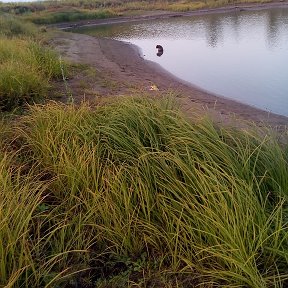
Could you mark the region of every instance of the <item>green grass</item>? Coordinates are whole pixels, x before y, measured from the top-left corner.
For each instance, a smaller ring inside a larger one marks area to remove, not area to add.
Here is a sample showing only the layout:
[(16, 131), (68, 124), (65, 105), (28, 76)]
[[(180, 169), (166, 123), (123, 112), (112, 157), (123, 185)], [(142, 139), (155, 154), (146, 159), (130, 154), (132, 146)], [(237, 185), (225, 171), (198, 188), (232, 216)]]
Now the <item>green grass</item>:
[[(95, 288), (146, 287), (253, 287), (257, 288), (284, 287), (288, 286), (288, 216), (288, 146), (279, 143), (269, 130), (242, 130), (218, 126), (207, 118), (193, 117), (194, 121), (187, 120), (177, 109), (173, 100), (149, 100), (140, 95), (134, 98), (122, 98), (105, 106), (93, 107), (83, 104), (78, 106), (53, 103), (31, 106), (24, 116), (0, 120), (0, 287), (91, 287)], [(0, 105), (2, 110), (10, 110), (46, 97), (52, 79), (62, 78), (63, 74), (58, 55), (37, 41), (38, 33), (34, 26), (5, 16), (1, 18), (0, 57)], [(176, 11), (187, 11), (203, 2), (151, 3), (145, 7), (139, 2), (129, 2), (120, 8), (118, 1), (94, 2), (83, 1), (81, 5), (93, 5), (121, 13), (127, 9), (170, 8)], [(30, 18), (42, 12), (44, 21), (63, 21), (67, 11), (53, 16), (39, 8), (35, 15), (23, 15)], [(74, 21), (87, 12), (91, 17), (94, 11), (70, 14), (68, 21)], [(285, 144), (288, 136), (287, 130), (282, 136)], [(73, 2), (77, 8), (81, 2)]]
[(38, 31), (37, 27), (29, 22), (24, 22), (19, 19), (16, 18), (9, 15), (1, 15), (0, 13), (0, 36), (12, 37), (19, 36), (30, 37), (34, 37), (36, 36)]
[(0, 286), (11, 287), (17, 287), (17, 283), (23, 279), (23, 281), (36, 269), (35, 265), (39, 267), (36, 262), (33, 262), (32, 257), (33, 253), (31, 243), (31, 236), (30, 232), (34, 221), (36, 211), (41, 202), (43, 196), (41, 194), (43, 188), (40, 182), (38, 184), (35, 178), (28, 175), (22, 177), (19, 168), (11, 173), (12, 165), (11, 157), (3, 153), (0, 157), (0, 189), (1, 193), (0, 216), (0, 264), (0, 271), (1, 275)]
[(30, 21), (36, 24), (52, 24), (64, 22), (70, 22), (82, 20), (93, 19), (103, 19), (115, 16), (118, 16), (114, 12), (108, 9), (87, 10), (87, 9), (70, 8), (68, 9), (59, 9), (56, 11), (43, 11), (36, 14), (32, 14), (23, 18)]
[[(4, 228), (0, 230), (0, 242), (7, 241), (14, 244), (3, 246), (2, 269), (6, 274), (0, 285), (15, 282), (15, 287), (75, 287), (76, 283), (90, 287), (133, 287), (133, 283), (141, 287), (198, 287), (287, 287), (288, 238), (287, 225), (288, 170), (286, 150), (267, 133), (250, 132), (215, 126), (209, 119), (198, 119), (191, 123), (174, 107), (173, 100), (150, 100), (138, 97), (125, 99), (94, 109), (84, 104), (77, 106), (52, 103), (45, 106), (35, 106), (13, 126), (15, 142), (21, 149), (12, 154), (3, 154), (1, 176), (6, 188), (0, 190), (6, 212), (2, 214)], [(20, 262), (11, 256), (17, 246), (17, 253), (23, 258)], [(10, 231), (7, 226), (10, 222), (20, 228)]]
[(59, 55), (47, 47), (43, 46), (38, 38), (39, 32), (37, 28), (32, 24), (9, 17), (1, 17), (0, 20), (0, 93), (0, 110), (5, 111), (10, 111), (26, 104), (36, 102), (46, 97), (52, 79), (62, 79), (62, 69), (66, 74), (66, 65), (60, 62)]
[(20, 107), (28, 103), (33, 103), (33, 101), (36, 101), (45, 97), (48, 86), (48, 83), (45, 78), (41, 77), (35, 69), (29, 65), (25, 63), (21, 63), (14, 61), (10, 61), (0, 65), (0, 104), (1, 110), (11, 110), (15, 108)]
[(50, 80), (57, 78), (61, 79), (62, 75), (61, 68), (61, 63), (56, 53), (49, 49), (44, 47), (37, 43), (29, 40), (11, 39), (2, 38), (0, 42), (0, 108), (3, 110), (11, 110), (15, 108), (20, 107), (27, 103), (32, 103), (46, 97)]

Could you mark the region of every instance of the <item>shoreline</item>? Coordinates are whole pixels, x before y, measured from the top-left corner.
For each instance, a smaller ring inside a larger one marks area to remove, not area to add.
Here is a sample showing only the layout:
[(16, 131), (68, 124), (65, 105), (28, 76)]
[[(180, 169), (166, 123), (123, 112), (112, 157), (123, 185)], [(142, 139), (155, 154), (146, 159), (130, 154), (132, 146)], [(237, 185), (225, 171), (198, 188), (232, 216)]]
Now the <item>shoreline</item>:
[[(89, 65), (103, 72), (116, 81), (120, 83), (127, 83), (148, 92), (147, 87), (154, 84), (158, 87), (161, 93), (165, 92), (173, 91), (178, 95), (186, 111), (196, 108), (204, 110), (215, 119), (220, 122), (229, 123), (233, 120), (238, 125), (248, 120), (255, 122), (259, 126), (265, 125), (284, 128), (288, 125), (288, 117), (272, 113), (214, 94), (192, 84), (186, 82), (178, 78), (166, 70), (157, 63), (144, 59), (141, 55), (139, 47), (133, 45), (128, 43), (106, 38), (98, 38), (82, 34), (66, 32), (58, 32), (57, 39), (65, 42), (56, 44), (56, 48), (64, 58), (72, 62)], [(126, 90), (120, 85), (116, 95), (124, 95)]]

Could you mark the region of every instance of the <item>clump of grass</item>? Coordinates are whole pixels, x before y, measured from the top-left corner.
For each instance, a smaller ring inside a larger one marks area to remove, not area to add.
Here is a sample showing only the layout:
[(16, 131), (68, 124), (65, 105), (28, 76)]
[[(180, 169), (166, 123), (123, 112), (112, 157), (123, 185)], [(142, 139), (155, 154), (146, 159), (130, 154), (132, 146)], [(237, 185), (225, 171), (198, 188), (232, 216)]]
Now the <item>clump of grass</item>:
[(25, 282), (23, 279), (30, 277), (33, 272), (36, 268), (36, 262), (32, 261), (33, 247), (30, 240), (33, 236), (31, 235), (31, 229), (37, 208), (41, 204), (42, 198), (41, 192), (43, 188), (39, 182), (27, 175), (22, 178), (21, 170), (16, 169), (12, 170), (13, 164), (12, 157), (6, 153), (0, 153), (0, 242), (0, 285), (11, 287), (20, 287), (21, 283), (21, 279)]
[(32, 103), (45, 98), (49, 85), (49, 80), (60, 78), (62, 77), (61, 64), (57, 54), (51, 50), (33, 41), (15, 38), (15, 39), (0, 38), (0, 110), (11, 110), (27, 103)]
[(37, 67), (38, 71), (44, 75), (48, 81), (52, 79), (61, 79), (63, 75), (62, 74), (66, 75), (67, 71), (67, 65), (63, 62), (61, 62), (61, 61), (58, 54), (53, 50), (47, 47), (45, 47), (36, 42), (30, 42), (28, 46), (30, 54), (30, 61)]
[[(71, 219), (63, 217), (64, 215), (58, 211), (59, 214), (54, 215), (54, 211), (47, 204), (47, 190), (49, 186), (49, 182), (42, 179), (43, 175), (35, 172), (37, 170), (34, 166), (30, 169), (24, 166), (20, 166), (15, 161), (17, 155), (3, 153), (0, 149), (0, 251), (0, 286), (7, 287), (50, 287), (56, 280), (61, 283), (60, 279), (65, 276), (69, 284), (69, 273), (76, 273), (69, 266), (69, 260), (73, 259), (77, 262), (77, 254), (86, 253), (88, 251), (80, 251), (76, 245), (79, 235), (74, 239), (65, 238), (65, 233), (69, 234), (73, 233), (73, 228), (81, 229), (75, 223), (69, 223)], [(62, 244), (62, 240), (67, 240), (64, 246), (65, 250), (63, 252), (60, 247), (53, 249), (54, 246)], [(74, 264), (73, 269), (84, 270), (83, 265), (79, 260), (78, 265)], [(53, 221), (54, 217), (58, 217), (58, 226), (53, 226)], [(82, 237), (82, 246), (88, 245)]]
[(50, 12), (52, 11), (47, 10), (34, 15), (34, 14), (27, 16), (24, 18), (36, 24), (52, 24), (64, 22), (71, 22), (80, 20), (97, 19), (102, 19), (112, 17), (118, 15), (116, 13), (109, 9), (101, 9), (93, 10), (81, 9), (72, 8), (68, 9), (60, 9), (57, 11), (53, 11), (53, 13)]
[[(96, 261), (98, 269), (95, 273), (112, 276), (130, 275), (132, 267), (146, 269), (140, 260), (144, 257), (148, 263), (158, 258), (156, 269), (169, 269), (175, 273), (188, 275), (194, 283), (228, 286), (265, 287), (287, 285), (288, 238), (287, 227), (287, 182), (288, 176), (287, 153), (268, 135), (263, 138), (254, 133), (217, 127), (208, 119), (193, 123), (189, 122), (166, 101), (153, 101), (138, 98), (123, 100), (96, 110), (84, 105), (79, 107), (56, 104), (32, 107), (30, 115), (24, 117), (21, 127), (18, 131), (20, 139), (24, 142), (32, 162), (55, 179), (49, 193), (53, 200), (45, 202), (51, 212), (46, 220), (47, 229), (41, 232), (42, 251), (63, 255), (58, 272), (69, 263), (75, 271), (88, 268), (91, 262)], [(73, 247), (82, 252), (72, 256), (64, 251), (73, 251)]]
[(5, 15), (0, 15), (0, 36), (12, 37), (19, 36), (30, 37), (34, 37), (37, 35), (38, 31), (37, 27), (31, 23), (30, 22), (26, 22), (16, 18), (10, 15), (7, 15), (3, 14)]
[(0, 110), (5, 111), (10, 111), (19, 108), (26, 104), (41, 101), (46, 97), (48, 89), (52, 80), (57, 79), (62, 79), (66, 71), (66, 65), (60, 62), (58, 55), (53, 51), (47, 47), (42, 46), (39, 40), (39, 31), (34, 24), (20, 20), (10, 16), (2, 15), (0, 17)]
[(37, 70), (31, 70), (31, 67), (26, 65), (22, 63), (12, 61), (7, 63), (0, 65), (0, 106), (2, 110), (10, 110), (22, 106), (27, 103), (31, 103), (40, 99), (44, 97), (48, 86), (48, 82), (39, 74)]
[(184, 1), (182, 2), (180, 1), (176, 3), (171, 3), (169, 6), (169, 10), (175, 11), (178, 12), (183, 12), (200, 9), (204, 8), (208, 7), (207, 6), (206, 2), (198, 1), (199, 2), (195, 1), (191, 2), (192, 1)]

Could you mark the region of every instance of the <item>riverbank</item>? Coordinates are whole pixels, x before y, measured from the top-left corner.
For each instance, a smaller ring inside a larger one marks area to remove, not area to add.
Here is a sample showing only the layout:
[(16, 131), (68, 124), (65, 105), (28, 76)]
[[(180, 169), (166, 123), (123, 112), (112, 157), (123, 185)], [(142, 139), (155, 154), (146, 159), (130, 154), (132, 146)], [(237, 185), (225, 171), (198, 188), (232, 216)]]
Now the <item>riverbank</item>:
[(256, 10), (268, 9), (275, 8), (283, 8), (288, 7), (288, 1), (272, 1), (274, 2), (260, 3), (254, 3), (250, 4), (244, 3), (240, 3), (231, 5), (227, 5), (223, 7), (211, 8), (205, 9), (201, 9), (185, 12), (158, 11), (146, 11), (142, 15), (126, 16), (112, 18), (100, 19), (83, 20), (72, 22), (66, 22), (54, 24), (49, 25), (49, 27), (54, 27), (58, 28), (62, 30), (67, 30), (72, 29), (76, 27), (90, 27), (100, 25), (106, 25), (120, 23), (136, 21), (146, 21), (158, 19), (163, 19), (173, 17), (180, 17), (209, 14), (221, 13), (234, 12), (232, 11), (238, 12)]
[[(80, 34), (59, 32), (55, 37), (53, 41), (53, 45), (62, 56), (67, 60), (75, 63), (88, 65), (98, 71), (96, 79), (101, 74), (106, 76), (111, 84), (104, 87), (103, 82), (96, 81), (93, 77), (88, 79), (79, 73), (76, 77), (70, 79), (68, 82), (78, 102), (84, 97), (90, 101), (100, 97), (102, 98), (106, 95), (126, 95), (137, 89), (153, 95), (161, 93), (171, 93), (171, 91), (180, 98), (184, 109), (189, 115), (189, 110), (202, 110), (210, 114), (217, 121), (226, 122), (236, 118), (239, 125), (239, 119), (244, 121), (249, 120), (255, 122), (259, 125), (286, 126), (288, 122), (288, 118), (284, 116), (274, 114), (228, 99), (214, 95), (179, 79), (169, 73), (156, 63), (149, 61), (143, 59), (137, 47), (130, 44), (110, 39), (103, 39)], [(87, 90), (83, 92), (83, 86), (78, 84), (86, 81), (94, 84)], [(151, 85), (156, 85), (159, 91), (150, 91)]]
[[(177, 78), (163, 69), (157, 64), (143, 59), (137, 47), (130, 44), (110, 39), (104, 39), (73, 33), (58, 33), (54, 41), (56, 49), (62, 54), (64, 58), (72, 62), (89, 65), (104, 74), (108, 76), (113, 83), (118, 86), (113, 93), (105, 91), (102, 86), (96, 85), (92, 88), (96, 92), (98, 88), (99, 93), (120, 95), (129, 92), (131, 87), (137, 87), (147, 91), (151, 85), (156, 85), (160, 92), (165, 92), (174, 91), (180, 97), (186, 111), (194, 108), (203, 109), (213, 116), (217, 121), (224, 122), (230, 121), (231, 117), (243, 120), (247, 120), (255, 122), (259, 125), (286, 126), (288, 122), (288, 118), (284, 116), (274, 114), (219, 96), (215, 95), (200, 88), (196, 87)], [(270, 3), (233, 5), (226, 7), (193, 11), (182, 13), (173, 13), (165, 11), (158, 12), (153, 12), (140, 16), (136, 16), (107, 19), (102, 19), (87, 21), (82, 21), (75, 23), (66, 23), (58, 24), (57, 27), (62, 30), (68, 30), (72, 27), (82, 27), (134, 21), (155, 19), (171, 17), (181, 17), (211, 13), (221, 13), (235, 11), (263, 9), (284, 7), (288, 7), (288, 2), (272, 2)], [(75, 89), (77, 95), (81, 94), (81, 91), (77, 90), (75, 81), (79, 81), (79, 76), (76, 80), (71, 79), (71, 85)], [(157, 94), (154, 90), (152, 93)]]

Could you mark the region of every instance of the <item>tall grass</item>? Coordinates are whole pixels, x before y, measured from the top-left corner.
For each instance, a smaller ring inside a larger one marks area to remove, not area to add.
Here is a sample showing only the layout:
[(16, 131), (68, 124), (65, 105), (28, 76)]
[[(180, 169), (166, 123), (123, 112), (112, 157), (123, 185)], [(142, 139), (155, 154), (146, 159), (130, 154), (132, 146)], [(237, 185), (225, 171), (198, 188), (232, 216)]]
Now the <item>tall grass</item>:
[(0, 36), (13, 37), (18, 36), (31, 37), (35, 37), (37, 34), (38, 30), (36, 26), (29, 22), (25, 22), (10, 15), (0, 14)]
[[(62, 218), (57, 227), (49, 226), (55, 216), (48, 206), (46, 206), (44, 201), (48, 197), (47, 190), (49, 183), (40, 179), (43, 175), (36, 175), (34, 168), (28, 170), (24, 167), (17, 167), (13, 156), (0, 152), (0, 263), (0, 287), (51, 287), (52, 283), (62, 277), (67, 275), (70, 270), (68, 258), (70, 254), (75, 255), (86, 252), (77, 250), (76, 241), (79, 236), (65, 244), (65, 249), (63, 252), (59, 246), (57, 251), (53, 250), (53, 246), (61, 245), (61, 237), (63, 234), (57, 232), (62, 229), (62, 233), (66, 231), (70, 231), (70, 236), (74, 232), (68, 228), (76, 223), (67, 223), (67, 217), (61, 212)], [(79, 270), (83, 269), (79, 261), (78, 266), (74, 264)], [(82, 246), (86, 245), (83, 237)], [(73, 244), (73, 250), (70, 248), (72, 242)], [(60, 213), (55, 215), (60, 218)], [(62, 264), (65, 258), (65, 266)]]
[(6, 287), (15, 287), (19, 279), (29, 277), (28, 271), (32, 272), (35, 264), (31, 259), (32, 248), (28, 241), (31, 237), (30, 231), (36, 209), (41, 202), (41, 186), (28, 177), (21, 177), (20, 170), (14, 171), (12, 177), (12, 164), (11, 157), (1, 151), (0, 154), (0, 237), (0, 285)]
[(187, 275), (194, 284), (227, 287), (285, 287), (287, 283), (288, 240), (287, 227), (287, 181), (288, 177), (287, 155), (272, 136), (261, 137), (254, 133), (218, 127), (206, 118), (190, 124), (173, 106), (169, 101), (154, 101), (138, 98), (123, 100), (95, 110), (83, 104), (79, 107), (54, 104), (31, 107), (31, 114), (23, 118), (17, 132), (19, 139), (25, 144), (22, 156), (53, 180), (49, 187), (49, 197), (42, 201), (45, 214), (41, 220), (45, 229), (39, 229), (39, 252), (46, 261), (55, 254), (58, 258), (47, 276), (59, 275), (51, 281), (80, 281), (88, 276), (83, 271), (74, 279), (72, 273), (92, 268), (94, 285), (106, 277), (129, 277), (139, 271), (143, 274), (149, 268), (173, 271), (178, 275)]
[(66, 65), (60, 62), (57, 53), (42, 44), (39, 29), (33, 24), (16, 18), (9, 15), (0, 15), (0, 110), (10, 111), (23, 105), (29, 103), (33, 103), (45, 99), (52, 80), (58, 79), (62, 79), (62, 71), (66, 72)]
[(3, 37), (0, 40), (0, 110), (11, 110), (27, 103), (32, 103), (41, 99), (45, 98), (49, 87), (50, 80), (62, 77), (61, 64), (56, 53), (49, 49), (42, 46), (34, 41), (16, 38), (14, 39), (10, 39)]
[(64, 22), (70, 22), (82, 20), (93, 19), (101, 19), (110, 18), (117, 15), (116, 13), (109, 9), (100, 9), (94, 10), (80, 9), (72, 8), (74, 9), (68, 8), (70, 9), (58, 9), (58, 11), (53, 11), (53, 13), (50, 12), (52, 11), (43, 11), (36, 14), (25, 16), (25, 20), (29, 20), (36, 24), (52, 24)]

